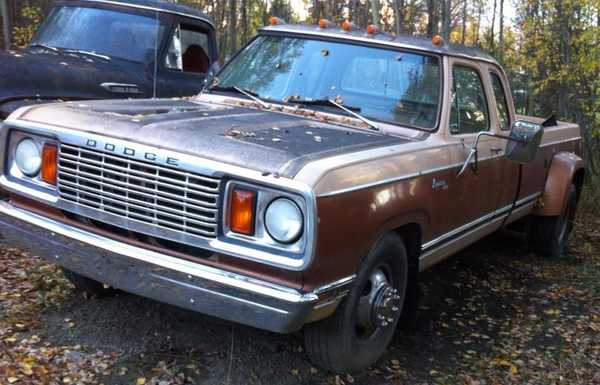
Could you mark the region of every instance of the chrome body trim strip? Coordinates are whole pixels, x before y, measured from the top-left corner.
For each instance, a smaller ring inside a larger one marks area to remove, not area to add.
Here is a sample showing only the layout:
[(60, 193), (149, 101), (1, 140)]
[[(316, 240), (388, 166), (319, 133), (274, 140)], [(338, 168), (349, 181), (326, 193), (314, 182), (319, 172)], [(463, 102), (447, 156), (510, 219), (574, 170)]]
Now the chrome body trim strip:
[(126, 3), (116, 1), (106, 0), (83, 0), (86, 2), (104, 4), (121, 6), (131, 8), (140, 9), (165, 13), (176, 15), (199, 20), (203, 21), (210, 25), (214, 30), (215, 24), (210, 18), (206, 17), (201, 17), (180, 12), (148, 6), (138, 4)]
[[(177, 165), (180, 170), (216, 178), (226, 181), (231, 180), (253, 184), (258, 188), (263, 187), (280, 190), (285, 194), (295, 194), (304, 201), (306, 213), (306, 217), (304, 250), (300, 253), (288, 251), (258, 242), (248, 242), (242, 239), (234, 239), (221, 232), (222, 223), (216, 238), (189, 236), (193, 246), (293, 271), (302, 271), (308, 268), (314, 257), (316, 241), (316, 198), (312, 187), (302, 182), (272, 174), (266, 175), (262, 172), (157, 147), (137, 144), (127, 141), (77, 130), (9, 118), (4, 121), (0, 134), (0, 142), (7, 143), (9, 133), (14, 129), (45, 137), (66, 144), (85, 147), (90, 140), (100, 146), (108, 143), (115, 148), (120, 156), (124, 149), (136, 149), (135, 155), (128, 156), (131, 160), (148, 161), (144, 156), (150, 153), (157, 162), (170, 159), (177, 161)], [(0, 185), (10, 191), (55, 207), (127, 228), (127, 222), (117, 215), (102, 212), (61, 199), (54, 190), (24, 183), (8, 174), (5, 169), (7, 153), (3, 151), (0, 155)], [(131, 222), (135, 226), (132, 230), (154, 236), (165, 237), (156, 227), (144, 222)]]
[[(422, 251), (426, 251), (433, 248), (438, 244), (443, 244), (447, 240), (461, 233), (485, 223), (510, 212), (513, 205), (511, 204), (505, 206), (486, 215), (442, 235), (422, 245)], [(515, 208), (519, 208), (528, 203), (532, 203), (543, 193), (536, 193), (516, 201)]]
[(567, 139), (565, 140), (559, 140), (546, 143), (543, 143), (539, 146), (542, 148), (552, 146), (554, 145), (566, 143), (574, 141), (578, 141), (582, 140), (582, 137), (576, 137), (574, 138)]
[[(476, 242), (485, 236), (499, 229), (507, 215), (494, 216), (486, 222), (480, 223), (469, 230), (459, 234), (456, 238), (449, 242), (436, 247), (431, 248), (423, 252), (419, 259), (419, 270), (423, 271), (441, 262), (452, 255), (471, 244)], [(514, 209), (510, 217), (520, 218), (527, 213), (524, 211), (530, 209), (534, 202), (533, 200)]]
[(276, 332), (286, 333), (299, 330), (307, 320), (312, 319), (329, 306), (334, 309), (338, 302), (329, 300), (344, 295), (354, 280), (353, 276), (329, 283), (308, 292), (160, 253), (115, 240), (72, 226), (14, 206), (7, 201), (0, 201), (0, 233), (7, 242), (80, 274), (127, 291), (202, 313)]

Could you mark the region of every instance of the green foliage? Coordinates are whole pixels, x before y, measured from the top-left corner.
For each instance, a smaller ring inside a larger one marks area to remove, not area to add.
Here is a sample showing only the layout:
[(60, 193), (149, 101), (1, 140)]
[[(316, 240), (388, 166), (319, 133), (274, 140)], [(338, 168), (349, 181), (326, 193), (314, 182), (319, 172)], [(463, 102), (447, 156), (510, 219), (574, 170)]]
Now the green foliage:
[(20, 12), (21, 16), (26, 22), (22, 25), (14, 26), (13, 37), (14, 44), (18, 47), (23, 47), (27, 45), (33, 36), (39, 25), (43, 19), (43, 13), (42, 8), (33, 6), (24, 6)]

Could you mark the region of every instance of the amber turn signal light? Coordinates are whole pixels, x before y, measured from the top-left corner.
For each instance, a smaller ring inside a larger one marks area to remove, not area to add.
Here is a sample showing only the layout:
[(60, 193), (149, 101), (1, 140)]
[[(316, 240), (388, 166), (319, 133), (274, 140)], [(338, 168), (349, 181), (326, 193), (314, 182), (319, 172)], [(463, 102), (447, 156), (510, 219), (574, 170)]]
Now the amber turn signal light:
[(56, 145), (50, 144), (44, 144), (42, 152), (42, 159), (41, 176), (41, 180), (49, 184), (56, 185), (57, 181), (57, 158), (58, 150)]
[(247, 235), (254, 235), (256, 192), (252, 191), (238, 189), (234, 189), (231, 193), (230, 202), (229, 227), (234, 232)]

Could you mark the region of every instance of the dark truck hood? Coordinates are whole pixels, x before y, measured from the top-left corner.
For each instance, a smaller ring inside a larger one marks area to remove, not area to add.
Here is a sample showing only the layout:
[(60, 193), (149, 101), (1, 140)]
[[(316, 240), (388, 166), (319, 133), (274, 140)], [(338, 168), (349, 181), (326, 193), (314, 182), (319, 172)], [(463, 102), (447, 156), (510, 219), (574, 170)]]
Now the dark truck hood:
[(45, 100), (68, 99), (100, 99), (114, 97), (110, 92), (100, 87), (102, 82), (118, 82), (140, 84), (144, 72), (143, 65), (122, 61), (118, 59), (107, 62), (101, 59), (88, 59), (62, 54), (41, 52), (34, 49), (19, 51), (0, 51), (0, 105), (10, 100), (25, 99), (40, 99)]
[(263, 172), (278, 173), (283, 176), (292, 177), (309, 161), (338, 154), (401, 143), (408, 140), (383, 134), (326, 123), (300, 116), (240, 107), (181, 100), (112, 100), (92, 102), (77, 102), (37, 106), (29, 110), (18, 119), (81, 130), (184, 153), (248, 168)]

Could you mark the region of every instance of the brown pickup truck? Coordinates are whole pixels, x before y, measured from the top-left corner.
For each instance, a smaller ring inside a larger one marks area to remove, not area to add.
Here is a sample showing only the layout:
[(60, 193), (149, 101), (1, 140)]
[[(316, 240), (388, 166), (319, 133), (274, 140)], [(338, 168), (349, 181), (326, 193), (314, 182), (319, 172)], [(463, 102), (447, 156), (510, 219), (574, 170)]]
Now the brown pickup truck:
[(565, 250), (584, 176), (580, 133), (578, 125), (515, 115), (506, 75), (496, 60), (481, 51), (434, 40), (384, 34), (372, 27), (363, 31), (346, 22), (340, 28), (324, 20), (317, 26), (292, 26), (273, 19), (273, 25), (265, 28), (215, 76), (201, 94), (191, 100), (138, 100), (79, 102), (23, 107), (11, 115), (0, 128), (0, 183), (5, 192), (0, 204), (0, 232), (6, 242), (21, 246), (60, 265), (76, 288), (100, 295), (107, 293), (101, 283), (188, 309), (280, 333), (303, 331), (308, 356), (317, 366), (340, 372), (359, 370), (375, 362), (385, 350), (401, 320), (415, 320), (419, 273), (485, 236), (520, 219), (525, 223), (532, 247), (543, 255), (557, 256)]

